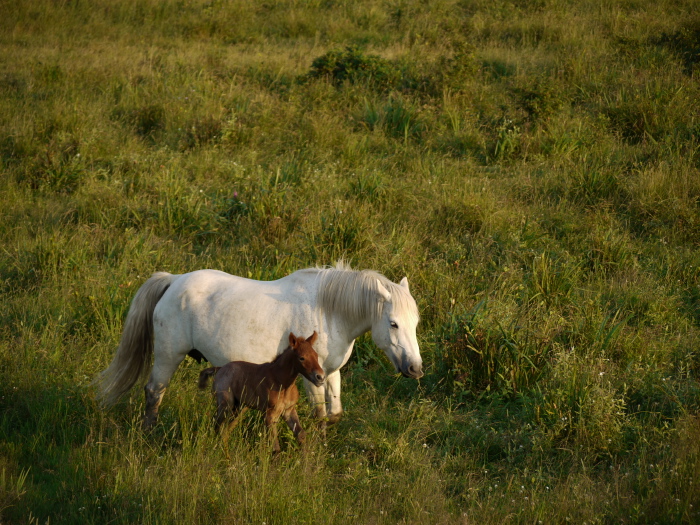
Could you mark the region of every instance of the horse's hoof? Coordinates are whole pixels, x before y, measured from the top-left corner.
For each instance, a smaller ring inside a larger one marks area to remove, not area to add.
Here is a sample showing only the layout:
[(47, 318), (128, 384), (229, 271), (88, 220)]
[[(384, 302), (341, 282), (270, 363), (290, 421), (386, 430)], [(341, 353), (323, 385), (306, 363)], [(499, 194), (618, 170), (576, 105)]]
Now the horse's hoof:
[(150, 432), (155, 426), (156, 422), (156, 418), (150, 417), (144, 417), (143, 421), (142, 422), (142, 430), (145, 432)]
[(327, 421), (329, 425), (332, 425), (338, 423), (342, 417), (342, 412), (338, 412), (340, 413), (330, 415), (327, 417)]

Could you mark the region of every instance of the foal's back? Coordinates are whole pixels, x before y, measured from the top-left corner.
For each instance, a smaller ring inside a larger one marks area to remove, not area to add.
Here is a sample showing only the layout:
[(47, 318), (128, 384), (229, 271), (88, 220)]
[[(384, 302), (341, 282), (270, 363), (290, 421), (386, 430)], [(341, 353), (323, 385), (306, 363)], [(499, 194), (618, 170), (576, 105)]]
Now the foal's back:
[(285, 384), (277, 379), (275, 363), (281, 359), (287, 353), (294, 352), (288, 348), (277, 360), (271, 363), (259, 364), (254, 364), (242, 361), (231, 362), (219, 369), (215, 376), (214, 385), (215, 393), (229, 391), (238, 404), (264, 411), (271, 406), (280, 403), (284, 403), (285, 407), (295, 404), (299, 398), (299, 393), (295, 382), (298, 372), (292, 370), (288, 377), (292, 376), (290, 384)]

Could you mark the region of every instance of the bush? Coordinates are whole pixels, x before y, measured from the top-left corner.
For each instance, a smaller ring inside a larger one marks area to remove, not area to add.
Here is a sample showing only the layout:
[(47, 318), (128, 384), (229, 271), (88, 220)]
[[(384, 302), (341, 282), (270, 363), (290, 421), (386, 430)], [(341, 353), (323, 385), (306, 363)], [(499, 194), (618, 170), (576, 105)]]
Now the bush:
[(335, 85), (340, 85), (346, 82), (355, 83), (367, 83), (380, 90), (389, 90), (395, 88), (399, 85), (402, 76), (398, 67), (391, 62), (376, 55), (367, 55), (357, 48), (350, 46), (343, 50), (332, 50), (314, 60), (311, 66), (311, 71), (308, 75), (309, 78), (323, 78), (329, 80)]

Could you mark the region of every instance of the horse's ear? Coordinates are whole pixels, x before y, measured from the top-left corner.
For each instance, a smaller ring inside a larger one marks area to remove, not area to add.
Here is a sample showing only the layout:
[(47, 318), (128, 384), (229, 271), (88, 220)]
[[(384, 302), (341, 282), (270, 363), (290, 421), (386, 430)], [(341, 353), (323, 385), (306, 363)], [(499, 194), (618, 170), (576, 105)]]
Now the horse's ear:
[(293, 332), (290, 332), (289, 337), (289, 342), (290, 346), (294, 348), (295, 347), (297, 346), (297, 339)]
[(400, 286), (405, 287), (407, 291), (409, 291), (409, 287), (407, 277), (403, 277), (401, 281), (400, 282)]
[(312, 335), (306, 339), (306, 343), (307, 342), (312, 345), (314, 344), (314, 343), (317, 339), (318, 335), (316, 331), (314, 331)]
[(389, 291), (383, 286), (381, 282), (377, 278), (377, 292), (382, 301), (386, 302), (390, 302), (391, 300), (391, 295)]

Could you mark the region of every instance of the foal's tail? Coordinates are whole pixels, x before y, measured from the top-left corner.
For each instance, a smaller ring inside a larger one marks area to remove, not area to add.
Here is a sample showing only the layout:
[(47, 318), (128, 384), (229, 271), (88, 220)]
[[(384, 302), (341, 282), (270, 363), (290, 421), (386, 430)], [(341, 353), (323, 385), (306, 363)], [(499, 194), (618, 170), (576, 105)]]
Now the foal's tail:
[(106, 406), (112, 405), (137, 382), (144, 372), (146, 363), (150, 361), (153, 350), (153, 313), (156, 305), (171, 284), (176, 276), (165, 272), (156, 272), (138, 290), (132, 302), (125, 321), (120, 344), (110, 365), (93, 381), (98, 387), (98, 399)]
[(198, 385), (200, 389), (205, 389), (208, 383), (208, 379), (212, 376), (216, 374), (220, 367), (211, 367), (201, 371), (200, 373)]

